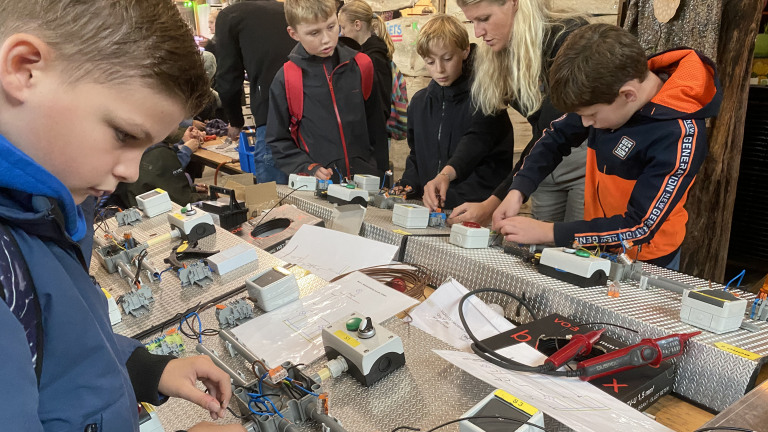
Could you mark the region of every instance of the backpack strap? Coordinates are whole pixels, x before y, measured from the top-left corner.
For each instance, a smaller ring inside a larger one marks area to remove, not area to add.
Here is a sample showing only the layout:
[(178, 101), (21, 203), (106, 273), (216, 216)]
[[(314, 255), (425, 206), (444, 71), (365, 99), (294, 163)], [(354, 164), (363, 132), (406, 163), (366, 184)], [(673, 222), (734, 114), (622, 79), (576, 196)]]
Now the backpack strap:
[(361, 72), (361, 83), (364, 99), (367, 101), (372, 91), (374, 72), (373, 64), (369, 56), (359, 51), (354, 58)]
[(299, 137), (298, 133), (299, 125), (303, 116), (303, 78), (301, 68), (295, 63), (289, 60), (284, 63), (284, 72), (285, 88), (288, 110), (291, 117), (290, 119), (289, 130), (292, 138), (296, 145), (300, 147), (299, 142)]
[[(30, 359), (35, 371), (37, 382), (39, 387), (42, 370), (43, 346), (43, 334), (41, 306), (31, 277), (27, 263), (15, 238), (4, 224), (0, 222), (0, 247), (6, 253), (0, 254), (0, 273), (6, 283), (0, 285), (0, 295), (24, 328), (31, 355)], [(27, 307), (28, 303), (34, 307)]]

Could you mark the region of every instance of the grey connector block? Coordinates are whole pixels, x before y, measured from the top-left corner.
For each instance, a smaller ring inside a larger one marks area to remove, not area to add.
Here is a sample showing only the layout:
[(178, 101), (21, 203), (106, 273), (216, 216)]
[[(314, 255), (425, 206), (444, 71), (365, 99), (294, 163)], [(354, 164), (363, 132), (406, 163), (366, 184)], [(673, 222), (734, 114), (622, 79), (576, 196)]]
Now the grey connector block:
[(97, 259), (107, 270), (111, 274), (118, 271), (118, 263), (122, 262), (126, 264), (130, 264), (134, 257), (149, 247), (146, 243), (142, 243), (131, 249), (125, 250), (113, 243), (109, 243), (104, 246), (96, 248), (94, 252)]
[(212, 271), (217, 274), (222, 275), (252, 262), (257, 262), (258, 258), (258, 254), (255, 248), (249, 244), (241, 243), (237, 245), (222, 251), (207, 258), (206, 260)]
[(138, 317), (142, 316), (148, 313), (150, 304), (154, 301), (153, 295), (150, 287), (142, 286), (139, 290), (134, 289), (130, 292), (123, 295), (120, 302), (125, 313)]
[(195, 262), (179, 270), (179, 277), (181, 281), (181, 286), (189, 286), (197, 283), (200, 287), (205, 287), (213, 282), (212, 273), (208, 265), (202, 262)]
[(222, 309), (217, 308), (215, 314), (221, 328), (225, 328), (234, 327), (253, 316), (253, 307), (246, 299), (239, 299), (228, 304)]
[(626, 264), (615, 262), (611, 262), (611, 266), (610, 270), (609, 279), (616, 281), (638, 280), (636, 279), (642, 272), (642, 262), (637, 262)]
[(134, 208), (130, 208), (123, 211), (118, 212), (114, 215), (119, 226), (130, 225), (134, 225), (142, 221), (142, 214), (138, 209)]
[(180, 356), (184, 349), (184, 347), (172, 342), (168, 343), (166, 340), (162, 340), (156, 348), (149, 352), (156, 355), (172, 355), (178, 357)]
[(404, 203), (404, 201), (401, 197), (395, 196), (391, 196), (387, 197), (383, 195), (378, 194), (373, 196), (373, 205), (378, 208), (383, 209), (393, 209), (395, 204)]
[(258, 307), (267, 312), (299, 299), (299, 288), (294, 274), (281, 267), (274, 267), (263, 271), (256, 275), (246, 280), (246, 285), (250, 298), (255, 301)]

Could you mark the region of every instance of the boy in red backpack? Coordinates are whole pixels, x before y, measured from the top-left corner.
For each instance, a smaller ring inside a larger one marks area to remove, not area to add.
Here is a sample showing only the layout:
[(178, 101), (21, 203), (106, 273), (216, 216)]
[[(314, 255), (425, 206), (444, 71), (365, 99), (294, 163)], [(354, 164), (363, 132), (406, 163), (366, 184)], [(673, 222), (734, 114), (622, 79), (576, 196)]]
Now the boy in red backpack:
[(267, 142), (271, 146), (276, 165), (286, 173), (305, 173), (321, 179), (341, 180), (338, 176), (351, 179), (354, 174), (369, 174), (383, 176), (389, 165), (388, 145), (383, 112), (379, 95), (372, 91), (375, 79), (370, 58), (342, 45), (337, 46), (339, 31), (334, 0), (285, 0), (285, 12), (289, 35), (299, 42), (289, 56), (289, 60), (277, 74), (270, 88), (270, 104), (267, 125)]

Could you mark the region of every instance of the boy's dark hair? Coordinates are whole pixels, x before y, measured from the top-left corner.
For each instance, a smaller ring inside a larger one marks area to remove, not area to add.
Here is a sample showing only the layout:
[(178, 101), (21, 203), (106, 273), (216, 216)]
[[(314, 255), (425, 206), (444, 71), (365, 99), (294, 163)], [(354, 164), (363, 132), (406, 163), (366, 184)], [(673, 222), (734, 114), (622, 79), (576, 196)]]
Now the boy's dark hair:
[(336, 4), (334, 0), (285, 0), (284, 7), (287, 24), (295, 30), (297, 25), (302, 24), (328, 20), (332, 16), (336, 15)]
[(574, 31), (566, 40), (556, 56), (550, 72), (550, 96), (552, 104), (561, 112), (574, 112), (581, 108), (597, 104), (612, 104), (619, 95), (620, 88), (629, 81), (637, 79), (641, 82), (648, 76), (647, 56), (635, 36), (612, 24), (591, 24)]
[(55, 61), (60, 63), (70, 83), (85, 80), (106, 84), (117, 84), (121, 82), (138, 80), (176, 99), (185, 106), (190, 116), (198, 113), (206, 104), (210, 97), (209, 82), (204, 72), (202, 60), (189, 27), (182, 19), (172, 0), (0, 0), (0, 43), (15, 33), (27, 33), (40, 38), (53, 49)]

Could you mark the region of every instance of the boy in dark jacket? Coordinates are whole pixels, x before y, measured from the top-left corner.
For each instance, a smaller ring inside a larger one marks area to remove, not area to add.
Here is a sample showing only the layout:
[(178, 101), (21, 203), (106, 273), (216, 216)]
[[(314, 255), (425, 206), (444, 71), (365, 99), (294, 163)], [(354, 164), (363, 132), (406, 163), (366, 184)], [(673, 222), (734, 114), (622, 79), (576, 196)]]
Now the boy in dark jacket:
[(471, 133), (465, 136), (474, 115), (484, 124), (486, 130), (493, 131), (493, 143), (489, 151), (477, 165), (472, 173), (461, 181), (452, 182), (446, 197), (442, 197), (445, 208), (453, 208), (467, 202), (478, 202), (487, 199), (496, 187), (507, 175), (513, 164), (514, 146), (512, 127), (508, 114), (503, 110), (492, 116), (486, 116), (474, 109), (470, 98), (472, 53), (475, 45), (470, 46), (467, 31), (456, 18), (448, 15), (437, 15), (424, 24), (417, 39), (417, 52), (424, 60), (432, 80), (428, 86), (415, 94), (408, 108), (408, 144), (411, 149), (401, 182), (401, 186), (411, 186), (414, 196), (421, 197), (424, 185), (436, 176), (448, 161), (461, 141), (475, 139)]
[[(152, 0), (32, 0), (24, 2), (0, 0), (0, 122), (0, 250), (0, 348), (3, 358), (3, 391), (0, 395), (0, 417), (3, 431), (99, 431), (134, 432), (139, 430), (137, 402), (162, 403), (169, 396), (181, 397), (201, 405), (215, 420), (224, 415), (231, 395), (230, 377), (204, 356), (181, 358), (151, 355), (139, 341), (112, 333), (105, 294), (90, 280), (84, 255), (77, 242), (87, 234), (86, 219), (77, 204), (89, 197), (111, 192), (120, 181), (135, 181), (143, 149), (167, 136), (181, 120), (203, 107), (210, 91), (192, 35), (173, 2)], [(244, 431), (242, 425), (218, 426), (200, 424), (189, 431)], [(205, 383), (208, 393), (199, 390), (194, 383), (199, 379)]]
[[(643, 49), (633, 35), (613, 25), (593, 24), (576, 31), (567, 40), (556, 57), (550, 73), (551, 96), (554, 106), (568, 114), (553, 122), (525, 159), (504, 201), (494, 214), (494, 225), (509, 240), (524, 243), (540, 243), (553, 242), (559, 246), (603, 244), (643, 261), (674, 269), (679, 268), (681, 244), (684, 238), (687, 213), (683, 207), (690, 187), (707, 153), (705, 118), (717, 115), (721, 99), (714, 63), (689, 49), (671, 50), (646, 59)], [(522, 201), (535, 190), (538, 184), (560, 161), (573, 145), (580, 143), (588, 137), (588, 147), (584, 220), (551, 224), (516, 216)]]
[[(289, 0), (284, 3), (289, 36), (299, 42), (289, 56), (290, 61), (300, 67), (303, 84), (303, 116), (293, 137), (289, 129), (291, 121), (286, 92), (286, 65), (277, 73), (270, 89), (270, 106), (267, 127), (267, 142), (271, 145), (277, 166), (286, 173), (306, 173), (321, 179), (340, 180), (339, 176), (351, 179), (354, 174), (369, 174), (381, 176), (388, 168), (389, 158), (384, 116), (378, 94), (371, 90), (376, 81), (366, 89), (358, 62), (371, 59), (355, 59), (356, 52), (342, 45), (337, 45), (339, 33), (334, 0)], [(371, 92), (365, 99), (365, 91)]]

